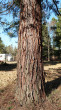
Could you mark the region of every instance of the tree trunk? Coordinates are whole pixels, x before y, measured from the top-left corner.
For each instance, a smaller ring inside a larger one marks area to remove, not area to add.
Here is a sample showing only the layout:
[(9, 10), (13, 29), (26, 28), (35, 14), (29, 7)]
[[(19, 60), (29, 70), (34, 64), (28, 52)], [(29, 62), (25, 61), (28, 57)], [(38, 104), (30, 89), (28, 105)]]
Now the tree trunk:
[(22, 0), (21, 4), (20, 21), (19, 32), (18, 49), (18, 64), (17, 68), (18, 72), (18, 88), (17, 93), (18, 91), (18, 97), (17, 97), (22, 105), (24, 104), (28, 104), (33, 102), (34, 101), (38, 103), (42, 99), (40, 98), (45, 97), (44, 86), (44, 77), (43, 73), (42, 60), (41, 56), (42, 54), (41, 49), (42, 51), (41, 46), (41, 23), (42, 25), (41, 20), (42, 22), (41, 17), (41, 5), (40, 0)]
[(50, 37), (48, 35), (48, 61), (50, 61)]

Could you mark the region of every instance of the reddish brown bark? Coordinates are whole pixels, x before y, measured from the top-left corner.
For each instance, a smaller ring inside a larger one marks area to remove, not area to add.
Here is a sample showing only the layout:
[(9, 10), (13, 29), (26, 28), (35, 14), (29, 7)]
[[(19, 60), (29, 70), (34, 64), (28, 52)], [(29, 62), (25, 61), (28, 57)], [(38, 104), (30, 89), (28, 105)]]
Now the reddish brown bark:
[(41, 9), (40, 0), (22, 0), (21, 4), (20, 21), (19, 32), (18, 49), (18, 86), (19, 100), (21, 104), (31, 103), (32, 101), (39, 102), (39, 101), (44, 94), (45, 97), (44, 86), (44, 80), (42, 64), (41, 55), (42, 54), (41, 51)]

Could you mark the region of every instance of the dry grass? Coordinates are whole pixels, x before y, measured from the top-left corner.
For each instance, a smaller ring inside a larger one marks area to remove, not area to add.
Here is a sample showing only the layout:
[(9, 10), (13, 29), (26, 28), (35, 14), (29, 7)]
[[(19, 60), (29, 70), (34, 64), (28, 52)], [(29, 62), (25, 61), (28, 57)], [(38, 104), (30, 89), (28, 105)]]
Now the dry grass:
[(2, 89), (7, 86), (7, 85), (12, 83), (17, 77), (16, 63), (17, 62), (10, 62), (12, 63), (9, 62), (8, 64), (4, 64), (0, 65), (0, 89)]
[(20, 106), (15, 99), (15, 94), (16, 82), (17, 74), (16, 67), (16, 63), (13, 62), (12, 64), (10, 63), (6, 65), (0, 65), (0, 110), (54, 110), (58, 109), (56, 110), (61, 110), (61, 63), (56, 64), (52, 65), (52, 63), (50, 66), (50, 64), (47, 66), (48, 65), (44, 66), (45, 76), (46, 80), (45, 80), (46, 82), (45, 91), (46, 89), (47, 101), (42, 103), (44, 104), (42, 105), (43, 104), (37, 105), (35, 105), (32, 109), (32, 104), (30, 108), (29, 107), (25, 108), (21, 107)]
[(47, 97), (52, 104), (54, 104), (57, 108), (57, 110), (61, 110), (61, 63), (54, 63), (56, 64), (51, 64), (44, 66), (45, 78), (46, 85), (45, 89), (46, 91)]

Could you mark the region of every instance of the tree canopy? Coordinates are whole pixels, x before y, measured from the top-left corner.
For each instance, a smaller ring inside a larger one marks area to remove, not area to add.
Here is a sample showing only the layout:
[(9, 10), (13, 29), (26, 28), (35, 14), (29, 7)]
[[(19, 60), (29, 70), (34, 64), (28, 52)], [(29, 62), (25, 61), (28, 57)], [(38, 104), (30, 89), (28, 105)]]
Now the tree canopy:
[[(20, 16), (21, 9), (20, 8), (20, 4), (22, 4), (22, 0), (13, 0), (7, 1), (9, 0), (4, 1), (4, 0), (3, 1), (1, 0), (0, 3), (0, 10), (1, 8), (0, 15), (1, 13), (0, 20), (1, 24), (4, 25), (4, 31), (8, 33), (7, 34), (11, 37), (14, 37), (18, 35), (18, 30), (19, 26)], [(49, 17), (52, 12), (52, 9), (54, 13), (59, 15), (60, 13), (58, 9), (59, 0), (50, 0), (52, 1), (48, 0), (41, 0), (40, 2), (42, 6), (42, 11), (44, 18), (43, 19), (44, 21), (46, 17), (49, 18)], [(13, 17), (13, 19), (10, 23), (10, 19), (8, 22), (7, 19), (2, 19), (3, 16), (7, 14), (11, 14)]]

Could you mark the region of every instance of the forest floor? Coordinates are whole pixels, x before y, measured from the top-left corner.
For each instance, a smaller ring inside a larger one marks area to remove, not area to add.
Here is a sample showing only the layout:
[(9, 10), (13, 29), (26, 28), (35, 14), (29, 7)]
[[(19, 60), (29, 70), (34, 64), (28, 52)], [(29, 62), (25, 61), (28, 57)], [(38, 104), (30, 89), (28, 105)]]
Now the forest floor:
[[(56, 110), (61, 110), (61, 63), (57, 62), (52, 62), (46, 63), (45, 61), (44, 65), (45, 81), (45, 89), (47, 101), (42, 103), (44, 104), (40, 107), (39, 105), (39, 109), (35, 106), (34, 109), (28, 108), (30, 109), (29, 110)], [(29, 109), (23, 109), (23, 108), (20, 109), (20, 105), (19, 106), (15, 100), (15, 92), (16, 86), (17, 72), (16, 68), (17, 66), (16, 62), (12, 62), (10, 63), (4, 64), (0, 64), (0, 110), (25, 110)]]

